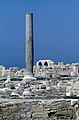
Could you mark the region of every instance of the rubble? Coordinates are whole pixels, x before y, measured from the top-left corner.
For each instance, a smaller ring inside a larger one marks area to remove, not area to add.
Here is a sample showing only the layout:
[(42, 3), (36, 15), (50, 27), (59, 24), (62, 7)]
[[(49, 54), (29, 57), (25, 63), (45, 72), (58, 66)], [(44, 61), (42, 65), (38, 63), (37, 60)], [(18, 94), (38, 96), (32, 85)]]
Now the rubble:
[[(6, 107), (6, 104), (2, 102), (0, 108), (0, 119), (3, 120), (15, 119), (20, 120), (34, 120), (32, 119), (39, 120), (68, 120), (72, 119), (73, 120), (77, 120), (79, 117), (79, 103), (78, 99), (79, 95), (79, 90), (78, 88), (79, 84), (78, 69), (78, 65), (74, 64), (70, 65), (71, 64), (65, 65), (63, 64), (65, 63), (58, 63), (58, 65), (55, 65), (54, 62), (49, 61), (46, 62), (50, 62), (47, 64), (44, 60), (42, 64), (43, 65), (37, 64), (37, 68), (34, 68), (34, 74), (35, 76), (32, 75), (32, 76), (25, 74), (26, 73), (25, 69), (23, 73), (25, 75), (20, 79), (22, 80), (16, 79), (18, 80), (13, 80), (10, 75), (3, 81), (0, 82), (0, 100), (4, 98), (6, 98), (3, 100), (6, 100), (11, 101), (16, 99), (17, 102), (18, 98), (21, 102), (21, 103), (11, 103), (13, 104), (8, 103)], [(16, 70), (11, 70), (13, 73), (14, 71), (18, 73), (18, 70), (20, 71), (20, 69), (15, 69)], [(24, 99), (24, 103), (23, 104), (22, 102)], [(71, 74), (73, 71), (73, 75)], [(38, 75), (40, 72), (40, 76)], [(28, 102), (25, 101), (29, 100), (28, 101)], [(72, 76), (75, 75), (77, 76)], [(5, 110), (5, 114), (4, 112)]]
[[(76, 120), (75, 111), (75, 109), (72, 105), (71, 107), (70, 100), (59, 99), (59, 100), (57, 99), (55, 100), (50, 100), (52, 101), (46, 100), (37, 100), (39, 101), (35, 100), (36, 101), (32, 100), (30, 101), (24, 100), (26, 101), (19, 101), (18, 99), (18, 102), (14, 102), (16, 101), (9, 103), (11, 102), (8, 102), (0, 103), (0, 116), (1, 120), (5, 120), (3, 119), (10, 120), (54, 120), (52, 119), (56, 120), (60, 120), (58, 119), (64, 120), (68, 120), (66, 119), (70, 120), (68, 119)], [(63, 106), (62, 104), (63, 102)]]

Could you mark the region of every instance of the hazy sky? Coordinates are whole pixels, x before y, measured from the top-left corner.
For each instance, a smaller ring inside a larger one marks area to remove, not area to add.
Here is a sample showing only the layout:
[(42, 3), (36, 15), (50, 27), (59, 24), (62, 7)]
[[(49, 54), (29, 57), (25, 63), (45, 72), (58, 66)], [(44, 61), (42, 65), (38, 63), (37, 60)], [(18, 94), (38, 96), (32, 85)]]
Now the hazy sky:
[(25, 67), (25, 14), (29, 12), (33, 12), (34, 14), (34, 47), (35, 55), (34, 62), (35, 64), (37, 60), (42, 59), (50, 59), (54, 61), (56, 64), (58, 61), (62, 61), (66, 63), (77, 62), (79, 62), (79, 0), (0, 0), (0, 64), (2, 64), (8, 67), (12, 66)]

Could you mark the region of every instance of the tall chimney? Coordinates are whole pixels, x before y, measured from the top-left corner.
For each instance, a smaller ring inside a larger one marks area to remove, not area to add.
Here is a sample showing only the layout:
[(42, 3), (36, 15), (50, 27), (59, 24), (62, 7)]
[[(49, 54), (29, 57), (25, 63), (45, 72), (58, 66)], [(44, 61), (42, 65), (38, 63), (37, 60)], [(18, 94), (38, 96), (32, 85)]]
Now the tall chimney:
[(32, 74), (33, 72), (33, 13), (27, 13), (26, 16), (26, 67), (28, 72)]

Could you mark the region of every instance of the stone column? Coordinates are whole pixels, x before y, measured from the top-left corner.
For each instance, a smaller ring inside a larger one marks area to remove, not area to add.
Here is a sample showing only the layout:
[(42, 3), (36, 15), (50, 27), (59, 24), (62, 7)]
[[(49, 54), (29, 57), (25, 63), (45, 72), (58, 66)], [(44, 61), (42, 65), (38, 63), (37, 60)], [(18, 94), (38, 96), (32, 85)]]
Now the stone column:
[(33, 72), (33, 13), (27, 13), (26, 16), (26, 67), (28, 71), (28, 72), (32, 74)]

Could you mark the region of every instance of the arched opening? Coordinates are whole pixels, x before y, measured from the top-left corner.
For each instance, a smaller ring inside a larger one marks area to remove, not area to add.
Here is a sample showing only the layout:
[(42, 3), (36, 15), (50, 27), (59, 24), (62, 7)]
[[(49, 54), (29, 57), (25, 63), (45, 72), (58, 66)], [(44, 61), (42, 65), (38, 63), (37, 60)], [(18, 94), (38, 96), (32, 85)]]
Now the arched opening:
[(48, 64), (45, 60), (44, 66), (48, 66)]
[(40, 66), (42, 66), (42, 63), (40, 62), (37, 64)]

